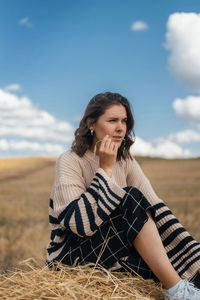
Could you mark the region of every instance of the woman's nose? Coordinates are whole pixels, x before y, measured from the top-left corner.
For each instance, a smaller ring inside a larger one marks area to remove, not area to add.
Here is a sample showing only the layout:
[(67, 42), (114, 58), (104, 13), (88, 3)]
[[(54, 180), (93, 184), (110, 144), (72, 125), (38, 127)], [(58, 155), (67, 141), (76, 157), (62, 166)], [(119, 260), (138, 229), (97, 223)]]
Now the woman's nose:
[(119, 131), (120, 131), (124, 130), (124, 126), (125, 127), (123, 123), (121, 122), (120, 122), (117, 124), (117, 128), (115, 128)]

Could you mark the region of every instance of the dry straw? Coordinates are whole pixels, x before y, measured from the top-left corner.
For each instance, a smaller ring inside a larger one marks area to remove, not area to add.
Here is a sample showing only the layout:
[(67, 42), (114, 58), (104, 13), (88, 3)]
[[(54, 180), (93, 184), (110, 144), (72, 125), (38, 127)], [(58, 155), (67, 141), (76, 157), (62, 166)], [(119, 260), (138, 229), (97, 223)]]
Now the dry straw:
[(28, 270), (18, 270), (15, 272), (0, 275), (0, 299), (20, 299), (18, 300), (49, 299), (91, 300), (100, 299), (104, 300), (111, 299), (115, 300), (126, 299), (132, 299), (136, 300), (147, 299), (157, 299), (155, 300), (163, 299), (163, 291), (160, 285), (156, 285), (152, 280), (145, 280), (139, 277), (133, 277), (130, 273), (114, 272), (110, 270), (105, 270), (102, 266), (90, 264), (83, 266), (69, 266), (58, 264), (59, 270), (58, 272), (55, 268), (51, 270), (47, 267), (40, 268), (33, 259), (29, 259), (22, 262)]

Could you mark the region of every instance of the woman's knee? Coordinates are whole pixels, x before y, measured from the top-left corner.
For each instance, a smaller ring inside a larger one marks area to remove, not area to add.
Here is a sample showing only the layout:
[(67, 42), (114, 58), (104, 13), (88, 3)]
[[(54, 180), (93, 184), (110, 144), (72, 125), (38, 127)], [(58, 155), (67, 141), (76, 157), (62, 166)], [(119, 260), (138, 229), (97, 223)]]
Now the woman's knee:
[(123, 205), (134, 202), (135, 203), (140, 203), (142, 198), (145, 198), (141, 191), (135, 187), (133, 186), (129, 186), (124, 188), (124, 189), (126, 192), (126, 193), (124, 197), (122, 203), (123, 201)]
[(137, 188), (133, 186), (128, 186), (123, 188), (126, 192), (126, 194), (134, 196), (136, 199), (141, 199), (141, 197), (145, 197), (144, 196), (141, 191)]
[(136, 206), (137, 207), (139, 208), (139, 207), (148, 214), (149, 218), (150, 216), (153, 220), (155, 216), (155, 211), (153, 207), (140, 190), (133, 186), (127, 186), (129, 187), (125, 187), (124, 189), (126, 192), (122, 202), (122, 207), (125, 208), (126, 208), (131, 211), (135, 211)]

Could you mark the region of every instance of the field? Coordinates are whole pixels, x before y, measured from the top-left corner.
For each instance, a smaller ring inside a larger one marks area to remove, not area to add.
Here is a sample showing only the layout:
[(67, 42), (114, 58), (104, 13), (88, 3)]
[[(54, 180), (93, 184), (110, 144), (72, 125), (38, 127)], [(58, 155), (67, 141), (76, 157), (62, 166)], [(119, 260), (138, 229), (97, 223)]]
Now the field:
[[(20, 159), (10, 159), (0, 160), (0, 265), (0, 272), (6, 272), (15, 268), (23, 268), (19, 264), (20, 261), (32, 257), (36, 259), (42, 267), (45, 261), (45, 250), (49, 237), (48, 212), (50, 190), (53, 183), (55, 171), (55, 158), (22, 158)], [(164, 200), (181, 222), (196, 239), (200, 241), (200, 159), (180, 160), (172, 160), (141, 158), (137, 158), (139, 162), (160, 198)]]

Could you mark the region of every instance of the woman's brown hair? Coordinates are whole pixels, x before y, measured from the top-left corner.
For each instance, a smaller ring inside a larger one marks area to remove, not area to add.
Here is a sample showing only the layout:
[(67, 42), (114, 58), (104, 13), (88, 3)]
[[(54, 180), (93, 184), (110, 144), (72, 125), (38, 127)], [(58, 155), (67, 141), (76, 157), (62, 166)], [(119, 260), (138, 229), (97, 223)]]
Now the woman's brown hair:
[(117, 160), (120, 160), (121, 158), (125, 159), (129, 157), (132, 159), (132, 157), (129, 151), (130, 147), (134, 142), (133, 138), (135, 135), (133, 130), (134, 126), (134, 119), (131, 110), (130, 104), (128, 99), (117, 93), (105, 92), (107, 93), (102, 93), (98, 94), (91, 99), (87, 106), (83, 117), (80, 122), (79, 126), (75, 132), (75, 139), (72, 144), (71, 150), (81, 157), (84, 155), (87, 150), (91, 148), (93, 141), (93, 137), (88, 127), (87, 122), (88, 118), (94, 119), (91, 125), (95, 123), (98, 119), (110, 106), (115, 105), (122, 105), (125, 107), (127, 115), (127, 129), (126, 134), (123, 141), (118, 149)]

